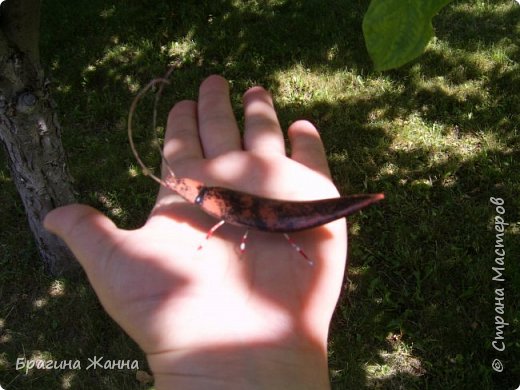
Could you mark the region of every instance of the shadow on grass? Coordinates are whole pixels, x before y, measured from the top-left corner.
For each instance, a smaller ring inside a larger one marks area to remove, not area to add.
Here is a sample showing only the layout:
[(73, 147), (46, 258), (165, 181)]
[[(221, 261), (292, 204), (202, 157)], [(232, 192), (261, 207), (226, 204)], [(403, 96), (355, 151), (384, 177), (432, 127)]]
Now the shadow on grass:
[[(518, 37), (513, 35), (520, 11), (514, 8), (501, 12), (485, 9), (478, 15), (460, 8), (447, 7), (435, 21), (441, 43), (414, 63), (384, 76), (400, 87), (371, 96), (323, 102), (281, 105), (279, 112), (284, 123), (304, 116), (318, 124), (329, 152), (346, 158), (331, 161), (331, 168), (342, 192), (386, 191), (386, 206), (351, 218), (350, 260), (352, 272), (333, 320), (331, 368), (333, 388), (440, 388), (485, 387), (508, 388), (520, 374), (512, 334), (505, 354), (501, 355), (509, 372), (493, 376), (489, 365), (496, 356), (490, 345), (494, 331), (494, 284), (491, 279), (493, 244), (491, 196), (505, 198), (509, 221), (519, 221), (518, 184), (519, 139), (518, 134), (520, 97)], [(128, 167), (134, 162), (126, 143), (125, 116), (136, 87), (162, 73), (170, 62), (180, 66), (173, 78), (175, 88), (165, 94), (163, 112), (171, 101), (195, 96), (200, 81), (210, 73), (221, 73), (232, 81), (235, 102), (246, 87), (259, 82), (275, 92), (280, 88), (278, 74), (296, 66), (326, 74), (347, 70), (363, 78), (375, 78), (362, 42), (361, 20), (367, 4), (360, 2), (280, 1), (240, 6), (230, 1), (174, 4), (148, 1), (113, 2), (99, 1), (61, 2), (50, 0), (44, 6), (43, 57), (57, 81), (55, 94), (65, 127), (64, 141), (82, 199), (109, 213), (119, 223), (128, 227), (142, 224), (153, 201), (154, 186), (145, 179), (130, 177)], [(80, 350), (106, 355), (105, 339), (112, 339), (114, 356), (139, 356), (135, 346), (111, 324), (91, 294), (80, 292), (49, 301), (36, 333), (30, 323), (17, 325), (32, 336), (28, 339), (14, 335), (15, 345), (11, 357), (21, 353), (23, 342), (35, 349), (68, 344), (55, 358), (65, 360)], [(453, 152), (441, 162), (431, 162), (431, 150), (418, 146), (406, 151), (393, 149), (393, 133), (373, 115), (381, 111), (386, 121), (417, 115), (427, 123), (441, 125), (457, 137), (492, 132), (506, 147), (491, 150), (483, 145), (482, 152), (465, 159)], [(33, 291), (31, 285), (15, 286), (6, 280), (9, 301), (20, 304), (14, 313), (18, 319), (34, 311), (32, 299), (19, 298), (20, 290)], [(115, 389), (132, 381), (77, 373), (77, 389), (112, 382)], [(519, 272), (508, 269), (508, 282), (503, 286), (511, 297), (520, 282)], [(477, 51), (497, 47), (497, 59), (507, 56), (511, 62), (476, 56)], [(67, 309), (71, 323), (45, 326), (45, 321), (60, 318)], [(520, 253), (511, 233), (507, 237), (508, 253)], [(42, 373), (53, 386), (63, 380), (58, 373)], [(509, 319), (512, 324), (519, 305), (508, 301)], [(154, 154), (144, 139), (140, 140), (145, 156)], [(82, 322), (86, 312), (95, 312), (96, 321)], [(385, 163), (398, 167), (391, 172), (380, 173)], [(53, 281), (37, 281), (45, 292)], [(83, 326), (93, 327), (82, 340)]]

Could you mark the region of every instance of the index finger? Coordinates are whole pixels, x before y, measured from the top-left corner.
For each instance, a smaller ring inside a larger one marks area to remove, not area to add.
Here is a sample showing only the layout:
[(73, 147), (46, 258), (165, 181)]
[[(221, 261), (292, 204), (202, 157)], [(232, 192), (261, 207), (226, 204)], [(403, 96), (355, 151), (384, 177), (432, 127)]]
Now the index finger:
[[(199, 138), (197, 118), (197, 103), (189, 100), (184, 100), (174, 105), (169, 114), (166, 129), (163, 153), (166, 160), (173, 170), (175, 170), (175, 165), (181, 161), (196, 158), (202, 158), (203, 154)], [(167, 173), (163, 171), (163, 176)]]

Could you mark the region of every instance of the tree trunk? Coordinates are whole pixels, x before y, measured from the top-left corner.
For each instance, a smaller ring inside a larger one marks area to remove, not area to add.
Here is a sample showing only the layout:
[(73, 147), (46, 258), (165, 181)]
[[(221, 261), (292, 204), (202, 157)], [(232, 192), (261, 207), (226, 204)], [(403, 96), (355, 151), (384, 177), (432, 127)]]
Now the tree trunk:
[(64, 244), (56, 237), (45, 230), (42, 223), (45, 216), (53, 208), (74, 202), (75, 198), (72, 185), (72, 179), (66, 167), (63, 147), (60, 138), (60, 128), (57, 121), (54, 106), (49, 94), (49, 89), (39, 62), (39, 34), (40, 0), (8, 0), (0, 5), (0, 142), (5, 149), (12, 178), (23, 202), (39, 253), (47, 271), (53, 274), (61, 274), (72, 271), (78, 267), (72, 255)]

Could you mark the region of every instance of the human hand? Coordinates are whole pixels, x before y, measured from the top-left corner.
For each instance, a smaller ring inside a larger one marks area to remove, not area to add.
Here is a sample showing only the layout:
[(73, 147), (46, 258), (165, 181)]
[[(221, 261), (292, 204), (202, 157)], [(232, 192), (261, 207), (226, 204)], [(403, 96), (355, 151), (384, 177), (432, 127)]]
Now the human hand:
[[(172, 387), (189, 388), (322, 388), (328, 386), (326, 345), (329, 322), (337, 300), (343, 276), (346, 257), (346, 225), (344, 219), (310, 230), (293, 234), (292, 237), (315, 263), (312, 268), (287, 242), (281, 234), (250, 231), (245, 254), (241, 256), (238, 245), (245, 230), (226, 224), (205, 242), (205, 234), (217, 221), (205, 214), (195, 205), (188, 204), (168, 189), (161, 186), (155, 206), (143, 228), (130, 231), (119, 229), (101, 213), (87, 206), (71, 205), (51, 211), (45, 221), (46, 227), (64, 239), (83, 267), (104, 308), (140, 346), (146, 354), (158, 388)], [(288, 130), (291, 149), (290, 157), (286, 156), (283, 135), (269, 94), (259, 86), (248, 90), (244, 96), (245, 129), (242, 141), (231, 107), (227, 82), (219, 76), (211, 76), (201, 84), (198, 102), (183, 101), (175, 105), (169, 115), (164, 150), (166, 158), (178, 177), (188, 177), (210, 185), (217, 185), (266, 197), (293, 200), (308, 200), (334, 197), (339, 195), (331, 181), (323, 147), (316, 129), (309, 122), (297, 121)]]

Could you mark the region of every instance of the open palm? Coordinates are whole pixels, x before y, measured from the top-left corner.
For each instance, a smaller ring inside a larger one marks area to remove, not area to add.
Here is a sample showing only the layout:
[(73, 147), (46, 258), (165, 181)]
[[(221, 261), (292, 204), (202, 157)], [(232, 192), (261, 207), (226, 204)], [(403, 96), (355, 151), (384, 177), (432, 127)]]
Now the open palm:
[[(304, 355), (309, 351), (317, 351), (326, 357), (326, 345), (328, 326), (340, 289), (346, 256), (346, 226), (343, 219), (318, 228), (294, 234), (292, 238), (315, 263), (312, 267), (288, 243), (281, 234), (250, 232), (244, 254), (238, 248), (245, 230), (225, 224), (207, 241), (204, 234), (218, 221), (205, 214), (195, 205), (188, 204), (167, 188), (161, 188), (154, 208), (144, 227), (131, 231), (118, 229), (109, 219), (90, 207), (75, 204), (55, 210), (46, 218), (46, 226), (64, 239), (83, 266), (95, 291), (106, 310), (145, 351), (156, 376), (175, 370), (180, 373), (194, 355), (199, 363), (203, 356), (220, 351), (244, 351), (256, 347), (277, 359), (283, 350), (283, 356)], [(306, 121), (295, 122), (289, 129), (291, 153), (287, 156), (282, 132), (269, 94), (261, 88), (252, 88), (244, 94), (245, 130), (242, 139), (230, 105), (227, 81), (212, 75), (201, 84), (198, 102), (184, 101), (175, 105), (169, 115), (164, 153), (178, 177), (188, 177), (210, 185), (217, 185), (271, 198), (298, 200), (322, 199), (339, 195), (331, 181), (322, 144), (315, 128)], [(190, 366), (189, 373), (204, 373), (203, 368)], [(170, 362), (182, 368), (170, 367)]]

